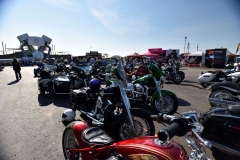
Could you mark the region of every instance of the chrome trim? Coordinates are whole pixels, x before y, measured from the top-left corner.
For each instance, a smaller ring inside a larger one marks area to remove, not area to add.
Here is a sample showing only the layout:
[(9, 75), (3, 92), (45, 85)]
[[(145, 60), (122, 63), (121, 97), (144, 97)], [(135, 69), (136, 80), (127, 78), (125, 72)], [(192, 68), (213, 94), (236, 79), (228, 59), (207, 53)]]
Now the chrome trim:
[(237, 90), (229, 87), (221, 86), (219, 87), (232, 91), (236, 93), (240, 93), (240, 91)]
[(148, 94), (149, 86), (148, 88), (145, 84), (144, 86), (146, 89), (145, 96), (146, 94), (146, 99), (148, 99)]
[(212, 147), (214, 147), (224, 152), (226, 152), (230, 154), (240, 156), (240, 151), (235, 150), (230, 148), (217, 143), (210, 141), (209, 141), (212, 145)]
[(223, 105), (228, 105), (226, 106), (231, 105), (240, 105), (240, 102), (231, 101), (218, 99), (216, 98), (208, 98), (209, 102), (211, 103)]
[[(93, 124), (97, 125), (103, 125), (105, 124), (97, 120), (88, 114), (88, 113), (81, 110), (79, 111), (91, 119), (95, 122), (97, 122)], [(93, 123), (93, 122), (92, 121), (92, 123)]]

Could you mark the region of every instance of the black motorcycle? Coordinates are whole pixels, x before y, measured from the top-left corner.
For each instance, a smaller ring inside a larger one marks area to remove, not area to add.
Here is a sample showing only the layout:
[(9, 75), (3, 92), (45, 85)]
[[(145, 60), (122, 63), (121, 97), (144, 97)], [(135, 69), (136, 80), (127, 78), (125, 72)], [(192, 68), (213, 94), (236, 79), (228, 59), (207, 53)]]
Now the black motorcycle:
[(138, 108), (132, 108), (128, 98), (124, 89), (127, 87), (126, 77), (123, 66), (120, 62), (117, 67), (114, 68), (116, 79), (116, 83), (110, 87), (102, 89), (83, 88), (80, 90), (73, 90), (70, 95), (70, 102), (72, 110), (78, 110), (84, 115), (91, 119), (93, 125), (101, 126), (105, 126), (115, 131), (119, 139), (127, 139), (132, 137), (143, 136), (154, 135), (155, 131), (153, 122), (150, 118), (150, 114), (148, 112)]
[(70, 92), (70, 80), (69, 75), (64, 72), (63, 68), (58, 65), (44, 65), (40, 72), (40, 78), (38, 78), (38, 88), (41, 95), (45, 95), (46, 92), (56, 94), (69, 94)]
[(203, 125), (204, 129), (202, 133), (201, 132), (201, 137), (211, 142), (212, 144), (212, 148), (215, 148), (230, 155), (235, 155), (240, 156), (240, 105), (231, 105), (224, 108), (213, 108), (209, 110), (209, 111), (205, 113), (201, 113), (199, 116), (200, 123)]
[[(226, 81), (226, 82), (215, 83), (209, 86), (207, 89), (211, 91), (210, 92), (208, 96), (208, 98), (215, 99), (225, 100), (229, 100), (234, 101), (240, 103), (240, 85), (239, 83), (235, 83)], [(225, 107), (226, 105), (219, 104), (213, 103), (212, 104), (210, 100), (209, 102), (212, 107)]]
[(162, 70), (166, 76), (166, 77), (168, 80), (172, 80), (175, 84), (180, 84), (185, 78), (185, 73), (181, 71), (179, 71), (180, 65), (175, 61), (177, 60), (171, 59), (170, 59), (167, 64), (166, 64), (164, 69), (162, 69)]

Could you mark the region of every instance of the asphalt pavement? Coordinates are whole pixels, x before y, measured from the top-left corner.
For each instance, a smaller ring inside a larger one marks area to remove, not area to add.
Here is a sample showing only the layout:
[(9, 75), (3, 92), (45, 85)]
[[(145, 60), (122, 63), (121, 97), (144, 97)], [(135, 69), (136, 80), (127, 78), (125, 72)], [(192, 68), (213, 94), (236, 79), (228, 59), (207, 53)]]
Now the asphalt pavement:
[[(64, 159), (62, 148), (62, 134), (65, 127), (62, 123), (61, 118), (63, 112), (69, 107), (68, 96), (60, 95), (50, 95), (40, 96), (39, 93), (37, 83), (37, 78), (33, 77), (33, 67), (22, 67), (21, 74), (22, 72), (22, 78), (19, 82), (15, 81), (15, 75), (12, 67), (5, 67), (4, 71), (0, 72), (0, 132), (0, 160), (34, 160), (32, 159), (43, 160), (48, 159), (59, 160)], [(210, 106), (207, 100), (208, 91), (204, 89), (198, 84), (197, 77), (201, 71), (214, 70), (210, 68), (204, 68), (184, 67), (180, 69), (185, 72), (186, 76), (185, 80), (181, 84), (177, 85), (171, 82), (167, 82), (164, 86), (164, 89), (174, 92), (178, 98), (179, 106), (178, 113), (189, 111), (205, 112), (209, 110)], [(173, 139), (182, 144), (189, 154), (189, 150), (185, 138), (180, 138), (176, 137)], [(162, 125), (155, 123), (156, 132), (162, 128)], [(214, 159), (210, 150), (206, 149), (209, 158)], [(77, 118), (80, 118), (80, 112), (77, 113)]]

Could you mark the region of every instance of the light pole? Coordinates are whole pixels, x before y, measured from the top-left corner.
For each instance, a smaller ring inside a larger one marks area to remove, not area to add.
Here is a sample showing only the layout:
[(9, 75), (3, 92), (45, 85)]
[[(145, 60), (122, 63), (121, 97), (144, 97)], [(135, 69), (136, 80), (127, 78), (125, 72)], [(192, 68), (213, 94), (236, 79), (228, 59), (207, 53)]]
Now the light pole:
[(186, 41), (187, 37), (185, 37), (185, 41), (184, 48), (184, 54), (185, 52)]
[(200, 44), (197, 44), (197, 52), (198, 50), (198, 45)]

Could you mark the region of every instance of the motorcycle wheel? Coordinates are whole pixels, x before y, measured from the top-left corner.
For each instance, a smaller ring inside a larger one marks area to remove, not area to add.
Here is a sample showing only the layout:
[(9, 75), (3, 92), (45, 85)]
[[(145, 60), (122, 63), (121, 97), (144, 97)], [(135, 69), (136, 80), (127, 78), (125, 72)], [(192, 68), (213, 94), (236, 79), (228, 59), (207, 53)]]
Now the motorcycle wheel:
[(172, 79), (174, 80), (172, 81), (176, 84), (180, 84), (182, 81), (183, 80), (181, 74), (175, 74)]
[(157, 97), (154, 102), (154, 106), (152, 106), (157, 113), (172, 114), (173, 114), (177, 111), (178, 107), (178, 102), (176, 97), (174, 96), (167, 95), (163, 95), (163, 97), (165, 104), (164, 106), (161, 106), (160, 97)]
[[(69, 148), (73, 148), (80, 149), (80, 146), (76, 138), (72, 127), (73, 127), (74, 122), (73, 122), (69, 124), (65, 129), (63, 133), (62, 142), (62, 147), (65, 159), (69, 159), (72, 158), (68, 156), (68, 154), (67, 149)], [(74, 160), (77, 160), (82, 159), (81, 153), (73, 153), (72, 155)]]
[(202, 82), (200, 83), (203, 88), (207, 88), (209, 85), (206, 83)]
[(119, 137), (118, 138), (122, 140), (143, 136), (153, 136), (155, 133), (155, 128), (153, 122), (153, 121), (148, 118), (146, 118), (138, 116), (132, 116), (133, 121), (135, 128), (135, 129), (132, 127), (130, 121), (128, 117), (120, 127), (119, 133)]
[[(234, 100), (234, 96), (235, 96), (234, 94), (228, 91), (224, 90), (215, 90), (217, 91), (210, 92), (208, 96), (208, 98), (214, 98), (222, 100), (224, 99), (227, 100)], [(228, 105), (223, 105), (211, 103), (208, 103), (212, 106), (210, 107), (225, 107)]]
[(182, 78), (182, 82), (185, 78), (185, 73), (181, 71), (178, 71), (178, 72), (181, 76)]

